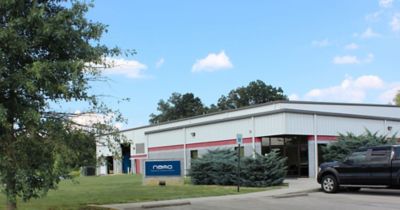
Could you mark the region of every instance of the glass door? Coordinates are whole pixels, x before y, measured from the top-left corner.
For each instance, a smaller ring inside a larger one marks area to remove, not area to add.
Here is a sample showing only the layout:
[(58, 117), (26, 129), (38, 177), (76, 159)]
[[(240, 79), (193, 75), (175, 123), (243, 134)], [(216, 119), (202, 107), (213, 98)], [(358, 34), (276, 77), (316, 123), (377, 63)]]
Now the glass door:
[(302, 136), (278, 136), (274, 137), (263, 138), (262, 143), (262, 153), (263, 155), (275, 149), (282, 157), (287, 157), (287, 176), (293, 176), (297, 177), (300, 176), (308, 176), (308, 146), (306, 137)]

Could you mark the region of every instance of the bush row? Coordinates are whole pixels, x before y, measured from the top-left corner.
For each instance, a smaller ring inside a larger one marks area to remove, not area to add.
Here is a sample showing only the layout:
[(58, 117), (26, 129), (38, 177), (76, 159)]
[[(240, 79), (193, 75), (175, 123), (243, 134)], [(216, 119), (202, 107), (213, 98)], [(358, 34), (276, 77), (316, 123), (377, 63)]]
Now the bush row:
[[(212, 185), (236, 185), (238, 180), (237, 171), (237, 153), (234, 151), (226, 149), (219, 149), (215, 150), (211, 150), (200, 158), (192, 160), (191, 167), (189, 173), (193, 184)], [(277, 152), (273, 151), (264, 156), (257, 154), (255, 158), (251, 157), (245, 157), (241, 159), (241, 166), (240, 181), (242, 186), (257, 187), (264, 187), (278, 185), (282, 183), (286, 175), (287, 170), (286, 163), (286, 158), (280, 157)]]

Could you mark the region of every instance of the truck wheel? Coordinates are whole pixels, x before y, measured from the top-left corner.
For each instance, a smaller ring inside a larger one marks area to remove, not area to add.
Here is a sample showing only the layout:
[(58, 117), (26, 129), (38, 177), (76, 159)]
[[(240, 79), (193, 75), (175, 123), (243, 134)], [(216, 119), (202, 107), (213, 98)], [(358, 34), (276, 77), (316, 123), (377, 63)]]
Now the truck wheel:
[(321, 186), (322, 190), (327, 193), (336, 193), (338, 189), (339, 188), (338, 183), (336, 179), (333, 175), (326, 175), (322, 177)]

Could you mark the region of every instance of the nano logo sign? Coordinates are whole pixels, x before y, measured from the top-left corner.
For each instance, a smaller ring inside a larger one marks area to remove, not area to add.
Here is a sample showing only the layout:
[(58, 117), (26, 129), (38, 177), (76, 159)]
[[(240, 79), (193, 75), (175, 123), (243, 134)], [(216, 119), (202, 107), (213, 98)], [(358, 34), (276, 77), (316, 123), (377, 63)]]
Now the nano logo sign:
[(167, 176), (181, 176), (182, 172), (181, 171), (181, 161), (179, 160), (170, 160), (172, 161), (166, 160), (148, 160), (146, 161), (145, 162), (145, 175), (146, 177)]
[(153, 170), (163, 170), (167, 169), (168, 170), (172, 170), (173, 168), (173, 166), (171, 165), (153, 165)]

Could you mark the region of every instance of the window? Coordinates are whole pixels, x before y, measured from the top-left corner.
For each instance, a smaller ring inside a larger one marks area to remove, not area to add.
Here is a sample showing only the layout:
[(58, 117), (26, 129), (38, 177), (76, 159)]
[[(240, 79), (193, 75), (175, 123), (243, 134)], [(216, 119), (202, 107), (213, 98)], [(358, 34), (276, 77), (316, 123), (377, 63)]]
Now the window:
[(139, 143), (137, 144), (136, 145), (136, 154), (144, 154), (145, 152), (145, 147), (144, 143)]
[(372, 149), (370, 161), (373, 162), (377, 162), (388, 161), (391, 152), (390, 148), (374, 148), (376, 149)]
[[(241, 146), (240, 149), (240, 157), (244, 157), (244, 146)], [(237, 154), (238, 147), (235, 147), (235, 150)]]
[(394, 148), (395, 154), (394, 159), (399, 160), (400, 160), (400, 147), (396, 147)]
[(192, 150), (191, 149), (190, 154), (191, 159), (197, 159), (198, 157), (198, 150)]
[(359, 163), (366, 162), (367, 152), (367, 150), (359, 150), (361, 151), (357, 151), (351, 154), (348, 158), (348, 160), (349, 160), (354, 163)]

